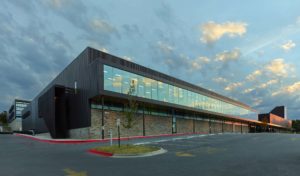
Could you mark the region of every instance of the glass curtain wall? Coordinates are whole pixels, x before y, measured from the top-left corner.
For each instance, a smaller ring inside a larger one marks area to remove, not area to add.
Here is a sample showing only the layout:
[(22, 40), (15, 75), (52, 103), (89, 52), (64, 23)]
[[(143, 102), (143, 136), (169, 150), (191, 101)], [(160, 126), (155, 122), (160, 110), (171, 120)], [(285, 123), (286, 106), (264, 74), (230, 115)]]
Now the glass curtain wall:
[(26, 107), (28, 107), (26, 106), (30, 103), (26, 102), (18, 102), (17, 100), (16, 105), (16, 118), (21, 118), (23, 109)]
[(179, 87), (159, 81), (129, 72), (116, 68), (104, 64), (104, 90), (125, 94), (127, 94), (131, 83), (133, 83), (135, 87), (135, 91), (133, 95), (144, 98), (161, 101), (194, 108), (204, 110), (246, 118), (255, 119), (257, 118), (256, 112), (235, 105), (207, 96)]

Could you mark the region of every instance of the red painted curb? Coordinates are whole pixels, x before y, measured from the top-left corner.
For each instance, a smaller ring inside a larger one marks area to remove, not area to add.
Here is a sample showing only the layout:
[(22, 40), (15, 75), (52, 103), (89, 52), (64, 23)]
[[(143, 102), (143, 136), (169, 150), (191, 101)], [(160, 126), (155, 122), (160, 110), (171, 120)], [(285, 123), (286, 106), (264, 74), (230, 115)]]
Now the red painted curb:
[[(22, 134), (16, 133), (14, 135), (31, 139), (36, 141), (48, 143), (55, 144), (80, 144), (84, 143), (103, 142), (109, 142), (110, 140), (111, 139), (95, 139), (77, 140), (64, 140), (46, 139), (41, 139), (33, 136)], [(180, 136), (188, 135), (201, 134), (209, 134), (207, 133), (201, 132), (199, 133), (185, 133), (169, 134), (165, 134), (146, 136), (137, 136), (127, 137), (123, 137), (120, 139), (121, 141), (135, 139), (141, 139), (152, 138), (161, 137)], [(117, 142), (118, 138), (114, 138), (112, 140)]]
[(113, 153), (106, 152), (93, 149), (89, 149), (88, 152), (94, 154), (101, 155), (102, 156), (109, 157), (113, 156)]

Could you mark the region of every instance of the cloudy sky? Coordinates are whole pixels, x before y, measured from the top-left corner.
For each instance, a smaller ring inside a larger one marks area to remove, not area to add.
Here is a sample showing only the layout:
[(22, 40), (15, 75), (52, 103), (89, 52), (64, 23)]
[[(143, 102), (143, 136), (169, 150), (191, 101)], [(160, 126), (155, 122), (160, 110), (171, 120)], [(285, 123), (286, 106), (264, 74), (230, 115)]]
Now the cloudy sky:
[(116, 1), (104, 0), (2, 0), (0, 8), (0, 105), (0, 110), (7, 110), (14, 98), (32, 99), (65, 67), (83, 50), (89, 46), (171, 75), (243, 102), (263, 113), (268, 112), (276, 105), (285, 105), (288, 109), (288, 115), (290, 119), (300, 118), (300, 49), (300, 13), (299, 8), (300, 2), (292, 1), (255, 0), (251, 1), (231, 0), (224, 1), (220, 0), (201, 1), (197, 0), (184, 1), (176, 0), (120, 0)]

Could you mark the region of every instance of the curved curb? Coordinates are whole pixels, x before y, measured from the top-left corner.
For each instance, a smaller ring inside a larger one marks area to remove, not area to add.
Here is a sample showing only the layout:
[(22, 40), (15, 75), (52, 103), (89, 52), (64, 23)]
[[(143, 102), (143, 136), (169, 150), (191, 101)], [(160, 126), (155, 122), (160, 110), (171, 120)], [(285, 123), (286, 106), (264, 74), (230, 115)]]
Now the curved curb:
[(106, 152), (93, 149), (89, 149), (88, 152), (90, 153), (99, 155), (107, 157), (112, 157), (113, 155), (113, 153)]
[(155, 151), (142, 154), (134, 154), (130, 155), (120, 154), (116, 154), (111, 157), (115, 158), (133, 158), (148, 157), (158, 155), (166, 153), (167, 151), (166, 149), (160, 148), (159, 150)]
[(159, 150), (151, 152), (140, 154), (115, 154), (107, 152), (97, 150), (93, 149), (89, 149), (88, 152), (92, 154), (100, 155), (105, 157), (118, 158), (131, 158), (148, 157), (153, 156), (166, 153), (168, 151), (162, 148), (159, 149)]

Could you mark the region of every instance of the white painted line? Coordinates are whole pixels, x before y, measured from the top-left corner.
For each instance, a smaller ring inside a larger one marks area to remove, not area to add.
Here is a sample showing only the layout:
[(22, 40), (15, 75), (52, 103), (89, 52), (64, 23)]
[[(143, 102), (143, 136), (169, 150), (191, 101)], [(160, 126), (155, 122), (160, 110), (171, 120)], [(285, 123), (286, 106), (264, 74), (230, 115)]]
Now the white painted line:
[(154, 142), (143, 142), (139, 143), (135, 143), (134, 145), (143, 145), (152, 143)]
[[(194, 138), (198, 138), (203, 137), (217, 135), (215, 134), (204, 134), (200, 135), (191, 136), (181, 137), (173, 138), (171, 139), (159, 140), (146, 142), (136, 143), (133, 145), (141, 145), (157, 143), (171, 141), (181, 140)], [(222, 134), (224, 133), (219, 133)]]
[(189, 139), (197, 137), (198, 136), (190, 136), (186, 137), (186, 139)]
[(169, 140), (157, 140), (159, 141), (153, 141), (155, 142), (159, 142), (157, 143), (161, 142), (165, 142)]

